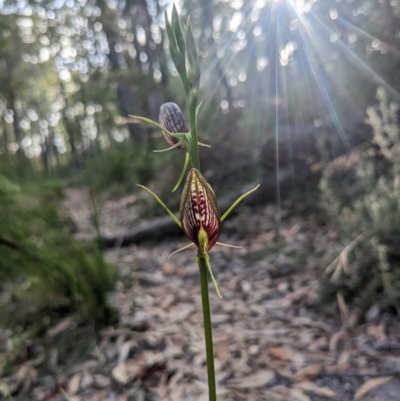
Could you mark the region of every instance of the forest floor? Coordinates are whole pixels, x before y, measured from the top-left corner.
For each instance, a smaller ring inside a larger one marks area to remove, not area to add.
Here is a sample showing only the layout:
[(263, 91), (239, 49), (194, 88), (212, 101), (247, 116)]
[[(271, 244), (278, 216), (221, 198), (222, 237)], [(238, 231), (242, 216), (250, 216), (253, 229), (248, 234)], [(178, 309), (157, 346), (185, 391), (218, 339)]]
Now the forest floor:
[[(383, 313), (375, 306), (365, 313), (357, 308), (348, 308), (339, 294), (340, 310), (335, 301), (330, 307), (319, 303), (319, 283), (325, 269), (344, 247), (336, 242), (336, 231), (331, 227), (319, 224), (310, 211), (295, 212), (288, 208), (270, 205), (253, 210), (243, 208), (240, 214), (224, 222), (220, 241), (240, 245), (242, 249), (215, 247), (210, 254), (213, 268), (223, 299), (219, 299), (210, 285), (210, 291), (219, 400), (276, 401), (383, 401), (400, 399), (400, 323), (395, 317)], [(72, 401), (207, 401), (205, 352), (199, 281), (194, 248), (168, 257), (172, 252), (189, 242), (179, 234), (157, 243), (146, 243), (107, 251), (107, 259), (118, 267), (119, 279), (111, 300), (119, 315), (119, 326), (103, 328), (97, 335), (76, 327), (72, 318), (62, 320), (44, 335), (49, 347), (55, 346), (52, 368), (43, 375), (40, 361), (25, 360), (13, 377), (25, 391), (14, 397), (15, 401), (64, 401), (63, 389)], [(103, 235), (115, 235), (129, 232), (137, 222), (135, 198), (131, 196), (103, 204), (100, 217)], [(83, 190), (69, 189), (65, 205), (69, 209), (78, 228), (77, 236), (83, 239), (92, 236), (87, 196)], [(61, 339), (74, 343), (81, 352), (77, 357), (62, 357)], [(278, 226), (276, 219), (280, 214), (282, 220)]]

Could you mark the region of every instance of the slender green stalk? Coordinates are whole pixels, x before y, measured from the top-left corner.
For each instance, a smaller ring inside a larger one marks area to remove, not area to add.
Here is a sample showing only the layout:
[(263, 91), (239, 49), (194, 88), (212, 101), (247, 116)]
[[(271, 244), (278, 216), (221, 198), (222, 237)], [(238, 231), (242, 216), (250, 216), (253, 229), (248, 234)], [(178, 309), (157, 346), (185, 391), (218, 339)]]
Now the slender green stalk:
[[(206, 351), (206, 356), (209, 396), (209, 401), (216, 401), (216, 386), (210, 306), (208, 290), (208, 279), (209, 275), (219, 297), (221, 297), (216, 280), (211, 269), (210, 260), (207, 252), (215, 245), (216, 238), (211, 234), (219, 234), (219, 224), (226, 218), (236, 205), (260, 186), (255, 187), (238, 198), (221, 218), (215, 195), (207, 181), (201, 174), (200, 166), (199, 145), (208, 146), (198, 142), (197, 129), (197, 119), (201, 103), (198, 106), (198, 99), (200, 80), (200, 64), (191, 27), (190, 19), (188, 19), (187, 25), (182, 27), (176, 7), (173, 6), (172, 18), (170, 23), (167, 13), (165, 13), (166, 28), (168, 37), (171, 57), (180, 76), (182, 81), (188, 112), (190, 129), (188, 133), (172, 133), (160, 124), (143, 117), (131, 116), (137, 119), (151, 124), (162, 130), (165, 134), (177, 140), (167, 140), (168, 144), (175, 143), (168, 150), (178, 147), (185, 141), (187, 149), (186, 157), (183, 169), (178, 181), (173, 190), (173, 193), (180, 184), (186, 172), (189, 159), (193, 170), (189, 172), (181, 198), (181, 220), (179, 221), (158, 196), (148, 188), (138, 185), (150, 193), (165, 210), (177, 225), (184, 230), (187, 236), (191, 239), (192, 243), (174, 252), (170, 256), (195, 244), (198, 248), (197, 260), (200, 276)], [(208, 213), (218, 220), (218, 227), (209, 223), (200, 216), (200, 201)], [(175, 107), (175, 114), (179, 112), (179, 118), (185, 120), (179, 108)], [(200, 186), (204, 195), (200, 198)], [(229, 246), (229, 245), (216, 242), (218, 245)], [(186, 123), (179, 124), (186, 129)], [(195, 211), (194, 202), (199, 206)], [(192, 217), (188, 219), (188, 212)], [(174, 129), (174, 124), (169, 124)], [(192, 197), (196, 197), (196, 203)], [(192, 224), (194, 219), (196, 224)]]
[(179, 187), (186, 174), (186, 171), (190, 160), (190, 156), (188, 152), (186, 152), (184, 164), (182, 172), (178, 180), (178, 181), (172, 191), (173, 193)]
[(191, 136), (189, 145), (190, 151), (190, 159), (192, 167), (200, 171), (200, 164), (198, 144), (197, 131), (197, 122), (196, 109), (195, 105), (191, 107), (188, 103), (189, 109), (190, 132), (190, 136)]
[(197, 260), (199, 266), (201, 287), (202, 303), (204, 326), (206, 349), (206, 357), (208, 380), (209, 397), (209, 401), (216, 401), (216, 386), (215, 379), (214, 358), (212, 334), (211, 317), (209, 298), (208, 287), (208, 272), (205, 258), (202, 254), (198, 253)]
[[(170, 53), (176, 68), (182, 80), (185, 96), (189, 118), (190, 132), (185, 138), (189, 157), (192, 168), (197, 170), (200, 174), (200, 165), (199, 148), (197, 130), (197, 117), (200, 105), (197, 107), (200, 79), (200, 67), (198, 55), (191, 27), (190, 19), (188, 19), (184, 35), (177, 10), (174, 5), (173, 10), (171, 24), (166, 13), (166, 28), (170, 46)], [(200, 272), (202, 303), (206, 348), (206, 358), (208, 379), (209, 397), (209, 401), (216, 401), (216, 390), (211, 317), (208, 289), (208, 275), (209, 273), (219, 296), (220, 296), (215, 278), (213, 276), (207, 252), (198, 251), (197, 260)], [(166, 206), (162, 204), (160, 200), (156, 198), (161, 205), (166, 209), (172, 218), (174, 218), (172, 213), (167, 210)], [(185, 163), (184, 172), (186, 169), (186, 161)], [(182, 180), (180, 176), (178, 183)]]

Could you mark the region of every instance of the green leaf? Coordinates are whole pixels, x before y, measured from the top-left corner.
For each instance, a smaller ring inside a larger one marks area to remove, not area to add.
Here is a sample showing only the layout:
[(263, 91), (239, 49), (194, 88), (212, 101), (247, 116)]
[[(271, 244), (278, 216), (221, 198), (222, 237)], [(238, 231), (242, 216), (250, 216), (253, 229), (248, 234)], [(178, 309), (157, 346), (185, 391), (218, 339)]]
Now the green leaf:
[(188, 22), (186, 36), (186, 41), (189, 66), (187, 73), (189, 85), (198, 89), (199, 85), (200, 77), (200, 67), (198, 55), (193, 35), (191, 25), (190, 19), (188, 19)]
[[(186, 80), (186, 68), (185, 64), (186, 52), (184, 42), (182, 45), (182, 33), (180, 29), (179, 18), (173, 14), (172, 17), (172, 26), (168, 18), (167, 12), (165, 12), (166, 29), (169, 42), (169, 48), (171, 57), (178, 72), (182, 79), (182, 80)], [(179, 37), (179, 42), (177, 41)]]
[(180, 53), (178, 49), (174, 49), (170, 48), (170, 54), (176, 68), (178, 72), (181, 77), (182, 81), (187, 82), (187, 77), (185, 61), (185, 56)]
[(165, 10), (165, 17), (166, 29), (169, 42), (170, 52), (172, 48), (173, 49), (176, 51), (178, 51), (178, 49), (176, 39), (171, 25), (168, 18), (167, 12)]
[(181, 54), (185, 55), (186, 51), (186, 49), (182, 28), (177, 10), (174, 3), (172, 14), (172, 27), (176, 40), (177, 46)]

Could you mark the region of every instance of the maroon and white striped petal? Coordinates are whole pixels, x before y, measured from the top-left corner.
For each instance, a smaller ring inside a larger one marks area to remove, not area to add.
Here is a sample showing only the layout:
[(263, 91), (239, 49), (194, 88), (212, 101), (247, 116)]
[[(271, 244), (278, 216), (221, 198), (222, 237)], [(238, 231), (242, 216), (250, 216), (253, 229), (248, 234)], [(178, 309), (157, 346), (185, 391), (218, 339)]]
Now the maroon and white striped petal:
[(220, 232), (220, 213), (216, 197), (214, 192), (209, 184), (197, 169), (191, 169), (188, 175), (182, 194), (180, 205), (180, 214), (182, 227), (185, 233), (201, 252), (208, 252), (214, 246), (218, 239)]
[[(160, 109), (159, 118), (159, 122), (164, 128), (173, 133), (184, 133), (188, 132), (187, 124), (181, 111), (179, 107), (175, 103), (170, 102), (162, 104)], [(162, 134), (169, 145), (173, 146), (179, 142), (179, 140), (173, 137), (162, 131)], [(183, 149), (183, 146), (177, 147)]]

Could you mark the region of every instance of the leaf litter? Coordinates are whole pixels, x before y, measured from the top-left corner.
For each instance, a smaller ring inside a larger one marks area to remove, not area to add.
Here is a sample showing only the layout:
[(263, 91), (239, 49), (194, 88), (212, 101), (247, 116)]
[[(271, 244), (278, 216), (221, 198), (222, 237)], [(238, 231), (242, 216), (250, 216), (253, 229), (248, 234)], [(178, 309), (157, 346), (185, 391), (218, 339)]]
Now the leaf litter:
[[(227, 221), (224, 227), (229, 236), (220, 240), (243, 246), (241, 250), (215, 248), (211, 254), (216, 276), (224, 299), (220, 300), (210, 287), (217, 381), (219, 400), (245, 401), (318, 401), (327, 400), (350, 401), (374, 401), (373, 393), (390, 384), (400, 391), (400, 381), (391, 378), (400, 374), (400, 356), (394, 345), (399, 343), (399, 323), (389, 316), (380, 314), (362, 324), (357, 324), (356, 311), (349, 310), (339, 294), (339, 306), (321, 308), (318, 304), (318, 281), (328, 262), (324, 257), (327, 247), (336, 248), (334, 229), (318, 226), (313, 220), (284, 210), (280, 227), (273, 221), (278, 208), (268, 205), (254, 213), (249, 211)], [(182, 252), (167, 260), (170, 253), (187, 243), (177, 236), (157, 243), (111, 249), (106, 257), (118, 266), (120, 278), (110, 300), (119, 313), (119, 326), (104, 328), (91, 338), (81, 358), (61, 359), (56, 339), (65, 336), (72, 341), (80, 329), (72, 318), (61, 319), (48, 329), (43, 338), (30, 338), (27, 346), (38, 351), (26, 353), (19, 365), (4, 370), (5, 362), (13, 351), (12, 347), (0, 352), (0, 395), (12, 394), (14, 401), (65, 401), (64, 391), (73, 401), (174, 401), (207, 400), (205, 351), (198, 272), (193, 250)], [(120, 216), (121, 212), (114, 204), (107, 209), (103, 222), (107, 233), (129, 231)], [(74, 192), (74, 212), (77, 217), (87, 214)], [(12, 343), (13, 333), (8, 329), (0, 332), (0, 341), (5, 344)], [(112, 215), (118, 209), (118, 229)], [(249, 234), (241, 235), (243, 221)], [(130, 204), (130, 200), (119, 201), (121, 205)]]

